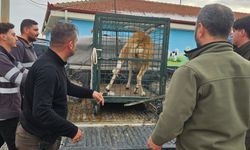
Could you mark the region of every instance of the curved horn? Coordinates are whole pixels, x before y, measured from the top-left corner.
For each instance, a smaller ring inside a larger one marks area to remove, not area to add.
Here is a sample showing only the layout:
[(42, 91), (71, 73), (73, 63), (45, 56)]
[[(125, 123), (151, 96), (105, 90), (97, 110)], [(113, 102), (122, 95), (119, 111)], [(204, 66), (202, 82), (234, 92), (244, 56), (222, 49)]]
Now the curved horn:
[(136, 31), (143, 31), (143, 29), (139, 27), (135, 26), (125, 26), (125, 28), (132, 29), (134, 29)]
[(155, 25), (151, 27), (149, 27), (146, 31), (145, 29), (145, 33), (150, 34), (154, 31), (159, 27), (162, 25), (160, 24), (156, 24), (158, 25)]

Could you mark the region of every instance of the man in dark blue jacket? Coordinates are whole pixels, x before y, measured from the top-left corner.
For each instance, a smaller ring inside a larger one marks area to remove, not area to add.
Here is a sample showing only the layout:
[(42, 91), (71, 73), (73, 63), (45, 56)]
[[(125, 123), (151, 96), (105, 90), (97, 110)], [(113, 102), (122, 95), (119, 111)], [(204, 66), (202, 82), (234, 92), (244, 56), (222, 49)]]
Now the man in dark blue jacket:
[[(19, 64), (27, 69), (29, 69), (33, 64), (37, 58), (37, 56), (35, 52), (33, 42), (36, 41), (39, 34), (38, 29), (38, 24), (36, 21), (29, 19), (24, 19), (21, 24), (20, 30), (21, 34), (21, 36), (17, 36), (18, 39), (16, 43), (16, 47), (13, 48), (10, 53), (14, 56), (16, 60)], [(24, 95), (24, 90), (22, 86), (20, 89), (22, 100)]]
[(36, 21), (29, 19), (24, 19), (21, 24), (20, 30), (21, 34), (20, 36), (17, 36), (18, 40), (17, 41), (17, 47), (13, 48), (11, 52), (11, 54), (15, 57), (17, 61), (21, 63), (22, 66), (28, 69), (31, 67), (37, 58), (37, 56), (35, 52), (33, 42), (35, 42), (36, 41), (39, 34), (38, 29), (38, 24)]
[(54, 150), (58, 149), (56, 139), (61, 136), (65, 136), (71, 138), (73, 143), (78, 142), (82, 136), (81, 130), (72, 123), (66, 120), (67, 112), (67, 95), (83, 98), (94, 98), (99, 103), (104, 104), (104, 100), (102, 94), (92, 90), (74, 85), (69, 80), (66, 75), (65, 66), (67, 59), (74, 54), (77, 40), (77, 32), (74, 25), (66, 23), (58, 23), (52, 30), (50, 47), (46, 53), (41, 58), (37, 60), (31, 68), (26, 80), (25, 89), (25, 98), (23, 104), (23, 109), (20, 118), (21, 125), (17, 127), (16, 136), (16, 144), (18, 149), (21, 150), (45, 149)]

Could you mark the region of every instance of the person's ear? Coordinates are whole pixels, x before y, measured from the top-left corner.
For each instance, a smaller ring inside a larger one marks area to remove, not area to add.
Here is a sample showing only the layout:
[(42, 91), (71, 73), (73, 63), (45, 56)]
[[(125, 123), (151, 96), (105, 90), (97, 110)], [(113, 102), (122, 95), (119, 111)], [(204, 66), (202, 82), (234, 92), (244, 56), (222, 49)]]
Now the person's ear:
[(240, 36), (243, 36), (241, 37), (246, 36), (247, 36), (245, 29), (241, 29), (240, 32)]
[(0, 34), (0, 39), (3, 40), (3, 34)]
[(198, 39), (199, 37), (199, 39), (204, 36), (205, 30), (205, 29), (202, 23), (198, 23), (197, 26), (197, 32), (196, 35)]
[(69, 41), (68, 45), (70, 49), (73, 49), (74, 45), (74, 43), (71, 39), (71, 41)]
[(197, 23), (196, 26), (196, 38), (200, 39), (202, 37), (203, 33), (202, 34), (203, 30), (202, 32), (203, 28), (202, 30), (202, 24), (201, 23)]
[(7, 40), (7, 38), (6, 34), (0, 34), (0, 38), (5, 41)]
[(25, 32), (23, 33), (28, 33), (30, 28), (26, 27), (24, 27), (23, 31)]

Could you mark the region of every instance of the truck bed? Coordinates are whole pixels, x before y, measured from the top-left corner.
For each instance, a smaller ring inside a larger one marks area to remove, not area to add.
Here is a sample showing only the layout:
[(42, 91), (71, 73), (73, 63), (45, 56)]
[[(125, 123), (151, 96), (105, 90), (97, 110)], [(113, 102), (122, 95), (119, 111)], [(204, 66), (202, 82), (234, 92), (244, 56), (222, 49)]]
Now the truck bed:
[[(61, 150), (80, 150), (84, 149), (89, 150), (102, 150), (121, 149), (132, 150), (147, 149), (147, 145), (146, 143), (147, 139), (151, 133), (157, 121), (157, 114), (151, 109), (149, 105), (142, 104), (128, 107), (124, 107), (123, 104), (113, 104), (115, 103), (106, 104), (101, 109), (100, 113), (96, 115), (93, 115), (92, 106), (91, 101), (85, 99), (83, 100), (79, 100), (75, 99), (76, 102), (69, 102), (69, 112), (68, 119), (73, 122), (79, 127), (80, 127), (84, 134), (84, 138), (76, 144), (72, 144), (70, 138), (64, 138), (62, 141)], [(164, 145), (164, 149), (175, 149), (175, 142), (174, 140)]]

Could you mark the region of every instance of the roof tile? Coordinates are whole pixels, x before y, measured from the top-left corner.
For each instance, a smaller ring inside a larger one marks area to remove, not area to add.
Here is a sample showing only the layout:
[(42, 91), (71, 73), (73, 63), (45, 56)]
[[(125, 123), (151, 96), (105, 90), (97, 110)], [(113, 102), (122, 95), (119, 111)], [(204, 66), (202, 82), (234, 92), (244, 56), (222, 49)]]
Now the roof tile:
[[(70, 2), (62, 3), (50, 4), (49, 7), (50, 10), (63, 10), (67, 9), (69, 11), (82, 13), (80, 12), (86, 12), (93, 13), (102, 12), (113, 13), (115, 9), (115, 2), (116, 4), (116, 10), (120, 12), (134, 12), (160, 14), (176, 14), (182, 16), (197, 16), (200, 10), (200, 8), (191, 6), (181, 5), (166, 3), (155, 2), (142, 0), (92, 0), (88, 1), (84, 1)], [(241, 18), (241, 17), (249, 15), (250, 14), (236, 12), (235, 14), (236, 18)]]

